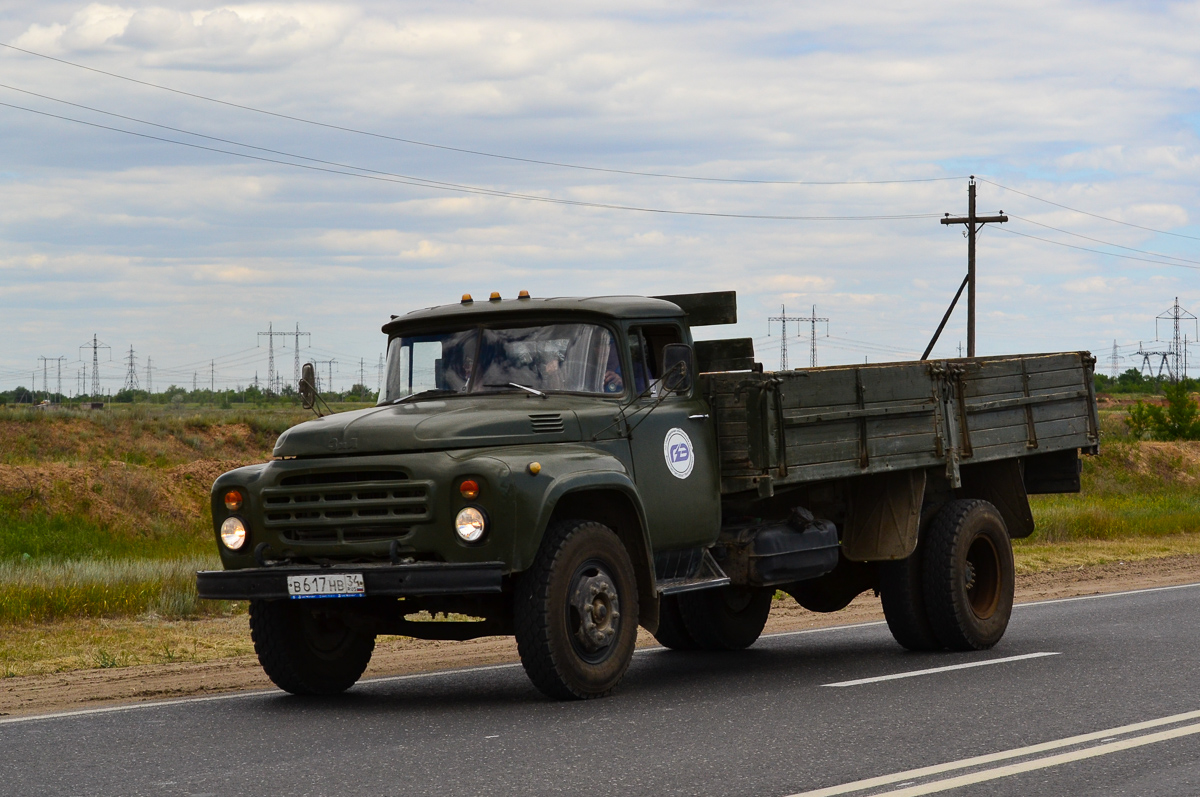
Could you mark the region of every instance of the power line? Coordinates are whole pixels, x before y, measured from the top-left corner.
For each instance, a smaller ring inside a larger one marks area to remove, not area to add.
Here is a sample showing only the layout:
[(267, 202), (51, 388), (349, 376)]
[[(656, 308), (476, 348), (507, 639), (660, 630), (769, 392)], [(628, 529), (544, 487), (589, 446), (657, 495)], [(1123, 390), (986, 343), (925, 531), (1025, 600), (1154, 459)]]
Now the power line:
[(226, 106), (300, 123), (402, 143), (483, 157), (586, 171), (680, 180), (723, 183), (779, 185), (865, 185), (932, 182), (962, 179), (960, 176), (879, 180), (842, 181), (800, 181), (762, 180), (680, 175), (676, 174), (619, 169), (567, 163), (502, 154), (451, 146), (384, 134), (303, 118), (219, 99), (134, 78), (25, 49), (1, 42), (1, 47), (140, 85)]
[(1073, 249), (1112, 257), (1160, 265), (1164, 265), (1195, 270), (1200, 270), (1200, 266), (1194, 266), (1158, 260), (1154, 260), (1092, 249), (1023, 233), (1008, 228), (997, 228), (1002, 232)]
[(1200, 241), (1200, 237), (1193, 236), (1161, 230), (1119, 220), (1071, 207), (1002, 185), (984, 178), (979, 178), (980, 182), (985, 182), (1005, 190), (1051, 205), (1102, 220), (1160, 234)]
[(1066, 230), (1028, 219), (1009, 213), (1010, 217), (1044, 228), (1104, 245), (1162, 258), (1200, 265), (1200, 261), (1177, 257), (1147, 250), (1143, 250), (1114, 243)]
[[(514, 199), (560, 205), (656, 214), (718, 218), (796, 221), (867, 221), (919, 219), (937, 217), (932, 213), (910, 214), (889, 214), (854, 216), (813, 216), (731, 213), (669, 209), (612, 204), (524, 194), (395, 174), (351, 166), (341, 168), (359, 169), (363, 173), (294, 162), (212, 147), (119, 128), (7, 103), (0, 102), (0, 106), (96, 128), (185, 147), (301, 169), (381, 182), (401, 184), (453, 192)], [(289, 157), (317, 160), (285, 153)]]

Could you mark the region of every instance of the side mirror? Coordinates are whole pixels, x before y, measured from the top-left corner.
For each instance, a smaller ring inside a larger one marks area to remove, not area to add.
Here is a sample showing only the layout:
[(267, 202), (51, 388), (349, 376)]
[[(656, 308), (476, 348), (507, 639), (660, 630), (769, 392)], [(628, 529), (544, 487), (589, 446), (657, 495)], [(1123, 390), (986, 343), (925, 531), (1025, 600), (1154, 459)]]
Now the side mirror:
[(694, 360), (692, 347), (684, 343), (673, 343), (664, 346), (663, 359), (664, 387), (668, 392), (685, 393), (691, 391), (694, 369), (693, 364)]
[(305, 363), (302, 368), (302, 374), (298, 388), (304, 409), (312, 409), (316, 401), (315, 374), (313, 363)]

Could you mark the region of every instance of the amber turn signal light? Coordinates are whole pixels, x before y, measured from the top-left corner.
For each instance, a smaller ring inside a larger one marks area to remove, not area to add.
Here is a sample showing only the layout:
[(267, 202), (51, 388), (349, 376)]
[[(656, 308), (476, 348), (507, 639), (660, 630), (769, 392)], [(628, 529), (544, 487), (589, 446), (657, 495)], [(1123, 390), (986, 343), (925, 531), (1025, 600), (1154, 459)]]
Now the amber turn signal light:
[(224, 504), (227, 510), (232, 511), (237, 511), (242, 507), (244, 499), (239, 490), (230, 490), (224, 494)]
[(474, 499), (478, 497), (480, 490), (478, 483), (473, 480), (469, 479), (463, 481), (460, 485), (460, 493), (464, 499)]

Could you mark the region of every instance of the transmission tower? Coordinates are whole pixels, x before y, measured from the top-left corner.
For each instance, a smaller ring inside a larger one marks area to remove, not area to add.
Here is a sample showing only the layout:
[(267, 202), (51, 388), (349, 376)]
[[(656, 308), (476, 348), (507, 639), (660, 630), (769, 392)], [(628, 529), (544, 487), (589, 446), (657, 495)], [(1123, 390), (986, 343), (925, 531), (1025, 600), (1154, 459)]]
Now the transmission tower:
[(311, 333), (305, 332), (301, 333), (297, 322), (295, 332), (294, 371), (294, 383), (299, 386), (300, 376), (300, 336), (308, 336), (311, 344)]
[[(1177, 296), (1172, 307), (1156, 317), (1156, 339), (1158, 339), (1158, 320), (1171, 320), (1173, 324), (1173, 335), (1171, 341), (1171, 354), (1173, 365), (1172, 381), (1177, 381), (1186, 375), (1183, 369), (1183, 361), (1184, 357), (1182, 340), (1180, 330), (1180, 322), (1190, 320), (1197, 325), (1197, 317), (1180, 307)], [(1200, 325), (1196, 331), (1200, 334)]]
[[(1135, 353), (1142, 358), (1142, 364), (1139, 368), (1139, 372), (1143, 372), (1149, 377), (1161, 379), (1164, 369), (1172, 381), (1177, 381), (1177, 377), (1171, 370), (1172, 351), (1152, 350), (1145, 350), (1139, 341), (1139, 350)], [(1158, 358), (1158, 371), (1156, 376), (1152, 363), (1153, 358)]]
[(384, 355), (380, 353), (377, 368), (377, 396), (381, 397), (382, 393), (382, 382), (384, 367)]
[(193, 372), (193, 384), (192, 391), (193, 393), (197, 392), (198, 388), (198, 372)]
[[(48, 362), (55, 359), (42, 356), (37, 357), (43, 364), (43, 392), (46, 393), (48, 399), (50, 395), (48, 388)], [(36, 372), (35, 372), (32, 387), (36, 391)]]
[(1111, 353), (1107, 359), (1109, 360), (1111, 376), (1115, 380), (1119, 375), (1118, 363), (1124, 359), (1119, 353), (1118, 342), (1114, 339)]
[(319, 373), (319, 365), (324, 364), (328, 365), (328, 375), (329, 373), (328, 383), (325, 388), (326, 392), (333, 392), (332, 381), (333, 366), (339, 362), (335, 359), (320, 361), (314, 361), (315, 376), (317, 380), (316, 389), (318, 393), (322, 393), (322, 388)]
[(98, 337), (94, 334), (92, 342), (81, 345), (78, 349), (91, 348), (93, 353), (92, 364), (92, 373), (91, 396), (101, 396), (99, 369), (98, 352), (101, 348), (109, 350), (109, 358), (111, 361), (111, 347), (98, 341)]
[(274, 337), (279, 336), (285, 337), (293, 334), (288, 332), (273, 332), (273, 323), (269, 323), (268, 331), (256, 333), (260, 336), (267, 336), (269, 344), (269, 362), (267, 384), (267, 390), (272, 391), (277, 394), (280, 392), (279, 377), (275, 367), (273, 344)]
[(146, 390), (148, 394), (153, 394), (152, 383), (152, 361), (150, 357), (147, 357), (146, 368), (146, 378), (147, 386)]
[(136, 360), (132, 344), (127, 357), (127, 372), (125, 382), (122, 390), (130, 391), (139, 390), (139, 386), (136, 368)]

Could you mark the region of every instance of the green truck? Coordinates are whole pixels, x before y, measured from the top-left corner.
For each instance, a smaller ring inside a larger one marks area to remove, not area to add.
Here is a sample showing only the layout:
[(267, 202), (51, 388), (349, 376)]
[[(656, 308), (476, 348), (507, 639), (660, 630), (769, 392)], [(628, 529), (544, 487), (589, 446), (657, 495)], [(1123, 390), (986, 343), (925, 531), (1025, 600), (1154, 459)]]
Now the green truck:
[(523, 291), (518, 298), (460, 302), (394, 317), (382, 327), (388, 339), (386, 380), (375, 408), (322, 416), (309, 365), (299, 387), (305, 403), (319, 415), (282, 433), (271, 461), (227, 472), (212, 487), (212, 514), (223, 570), (197, 573), (200, 597), (249, 601), (251, 634), (261, 665), (279, 687), (295, 694), (332, 694), (353, 686), (369, 662), (377, 634), (448, 640), (514, 634), (529, 679), (546, 695), (561, 699), (593, 698), (611, 693), (629, 666), (640, 624), (670, 649), (733, 650), (749, 647), (761, 634), (777, 590), (816, 612), (837, 611), (866, 590), (878, 594), (895, 641), (912, 650), (980, 650), (996, 645), (1007, 627), (1015, 591), (1011, 540), (1033, 532), (1028, 494), (1079, 491), (1080, 455), (1098, 450), (1098, 421), (1091, 355), (1077, 352), (764, 371), (749, 339), (693, 341), (692, 327), (737, 322), (733, 292), (654, 297), (532, 298)]

